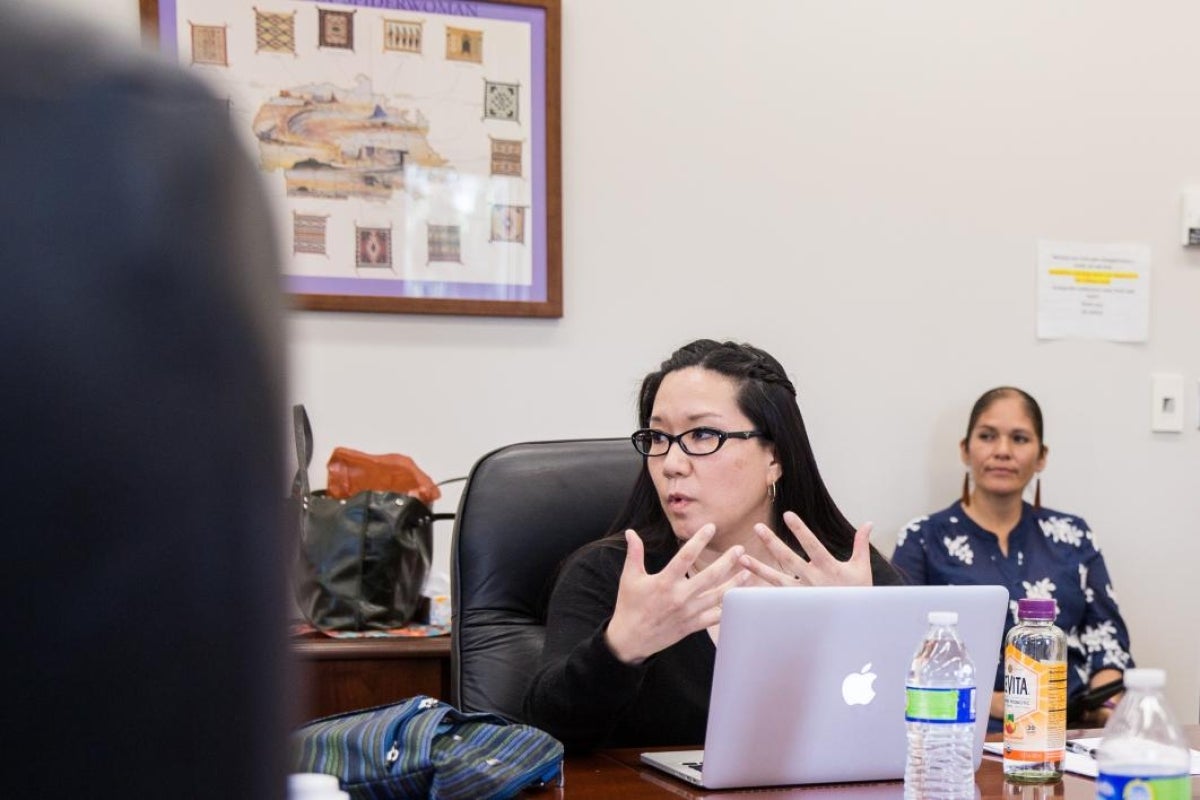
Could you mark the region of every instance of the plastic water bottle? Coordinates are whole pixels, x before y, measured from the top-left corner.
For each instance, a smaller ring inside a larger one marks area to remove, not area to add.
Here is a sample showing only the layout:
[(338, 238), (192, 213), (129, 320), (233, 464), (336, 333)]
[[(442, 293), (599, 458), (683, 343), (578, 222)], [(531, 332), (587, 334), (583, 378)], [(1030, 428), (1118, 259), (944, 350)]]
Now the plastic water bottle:
[(928, 633), (915, 653), (907, 678), (906, 716), (908, 744), (904, 792), (906, 800), (968, 800), (976, 796), (974, 781), (976, 678), (975, 667), (956, 629), (958, 618), (957, 612), (942, 611), (928, 613)]
[(448, 627), (451, 623), (450, 577), (443, 571), (431, 571), (426, 578), (421, 594), (429, 600), (428, 624), (437, 627)]
[(1011, 629), (1006, 639), (1004, 661), (1004, 752), (1003, 769), (1006, 781), (1018, 783), (1053, 783), (1061, 780), (1066, 742), (1066, 636), (1055, 624), (1056, 604), (1053, 599), (1022, 598), (1018, 602), (1018, 624)]
[(1182, 733), (1163, 701), (1161, 692), (1165, 682), (1165, 673), (1159, 669), (1130, 669), (1125, 672), (1124, 680), (1126, 692), (1106, 724), (1096, 757), (1098, 769), (1097, 800), (1118, 800), (1129, 797), (1162, 800), (1189, 800), (1191, 796), (1190, 750)]

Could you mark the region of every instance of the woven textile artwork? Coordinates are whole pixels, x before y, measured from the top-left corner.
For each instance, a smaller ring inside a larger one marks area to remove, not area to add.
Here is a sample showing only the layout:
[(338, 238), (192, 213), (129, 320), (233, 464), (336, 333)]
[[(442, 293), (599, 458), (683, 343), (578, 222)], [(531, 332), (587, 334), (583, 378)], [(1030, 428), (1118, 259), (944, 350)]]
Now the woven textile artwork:
[(460, 228), (456, 225), (437, 225), (429, 224), (428, 229), (428, 261), (461, 262)]
[(522, 155), (523, 143), (518, 140), (493, 139), (491, 141), (491, 174), (521, 177), (522, 173)]
[(256, 22), (256, 52), (295, 54), (295, 12), (287, 13), (265, 12), (255, 8)]
[(526, 208), (522, 206), (508, 205), (493, 205), (491, 217), (491, 241), (498, 241), (524, 243), (525, 217)]
[(389, 51), (406, 52), (418, 54), (422, 52), (423, 35), (423, 23), (415, 21), (384, 19), (384, 49)]
[(226, 34), (226, 26), (202, 25), (191, 24), (192, 63), (228, 66)]
[(158, 23), (158, 49), (209, 84), (221, 104), (213, 112), (235, 124), (277, 215), (273, 228), (281, 258), (281, 289), (305, 309), (532, 316), (561, 316), (560, 21), (562, 0), (486, 0), (476, 3), (439, 0), (160, 0), (141, 3), (143, 21)]
[(293, 213), (293, 253), (300, 253), (326, 255), (326, 227), (327, 215), (316, 215)]
[(446, 28), (446, 59), (450, 60), (477, 63), (483, 63), (483, 31), (451, 27)]
[(357, 250), (357, 268), (392, 268), (391, 228), (365, 228), (356, 226)]
[(354, 50), (354, 12), (339, 11), (326, 9), (319, 9), (319, 47), (327, 47)]
[(484, 103), (484, 118), (519, 122), (519, 84), (491, 82), (485, 80)]

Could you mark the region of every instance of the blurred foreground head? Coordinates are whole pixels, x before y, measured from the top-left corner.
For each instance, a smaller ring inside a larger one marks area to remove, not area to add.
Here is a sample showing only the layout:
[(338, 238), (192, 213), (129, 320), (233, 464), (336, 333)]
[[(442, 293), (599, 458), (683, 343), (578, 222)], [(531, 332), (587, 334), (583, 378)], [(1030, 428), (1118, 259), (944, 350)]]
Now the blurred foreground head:
[(234, 138), (225, 105), (169, 65), (101, 43), (94, 34), (50, 29), (0, 4), (0, 424), (2, 500), (4, 661), (6, 795), (40, 797), (281, 798), (285, 726), (284, 552), (281, 533), (283, 384), (277, 254), (255, 170)]

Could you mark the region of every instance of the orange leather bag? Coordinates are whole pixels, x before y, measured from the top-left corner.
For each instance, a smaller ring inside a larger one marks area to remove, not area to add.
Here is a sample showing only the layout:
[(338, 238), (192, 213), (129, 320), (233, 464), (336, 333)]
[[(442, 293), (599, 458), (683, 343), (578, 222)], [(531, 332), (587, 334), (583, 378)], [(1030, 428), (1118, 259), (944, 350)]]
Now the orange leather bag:
[(364, 491), (388, 491), (413, 495), (429, 506), (442, 495), (436, 483), (407, 456), (399, 454), (372, 455), (349, 448), (336, 447), (328, 462), (327, 495), (336, 499), (346, 499)]

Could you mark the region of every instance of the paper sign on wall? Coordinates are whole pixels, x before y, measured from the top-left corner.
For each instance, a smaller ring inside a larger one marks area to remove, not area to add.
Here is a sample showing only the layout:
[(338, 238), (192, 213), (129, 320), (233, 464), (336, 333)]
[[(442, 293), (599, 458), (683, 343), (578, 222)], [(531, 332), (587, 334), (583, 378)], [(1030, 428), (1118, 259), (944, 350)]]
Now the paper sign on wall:
[(1037, 335), (1039, 339), (1080, 338), (1127, 342), (1143, 342), (1148, 341), (1150, 252), (1149, 245), (1129, 243), (1083, 243), (1038, 241), (1038, 300)]

